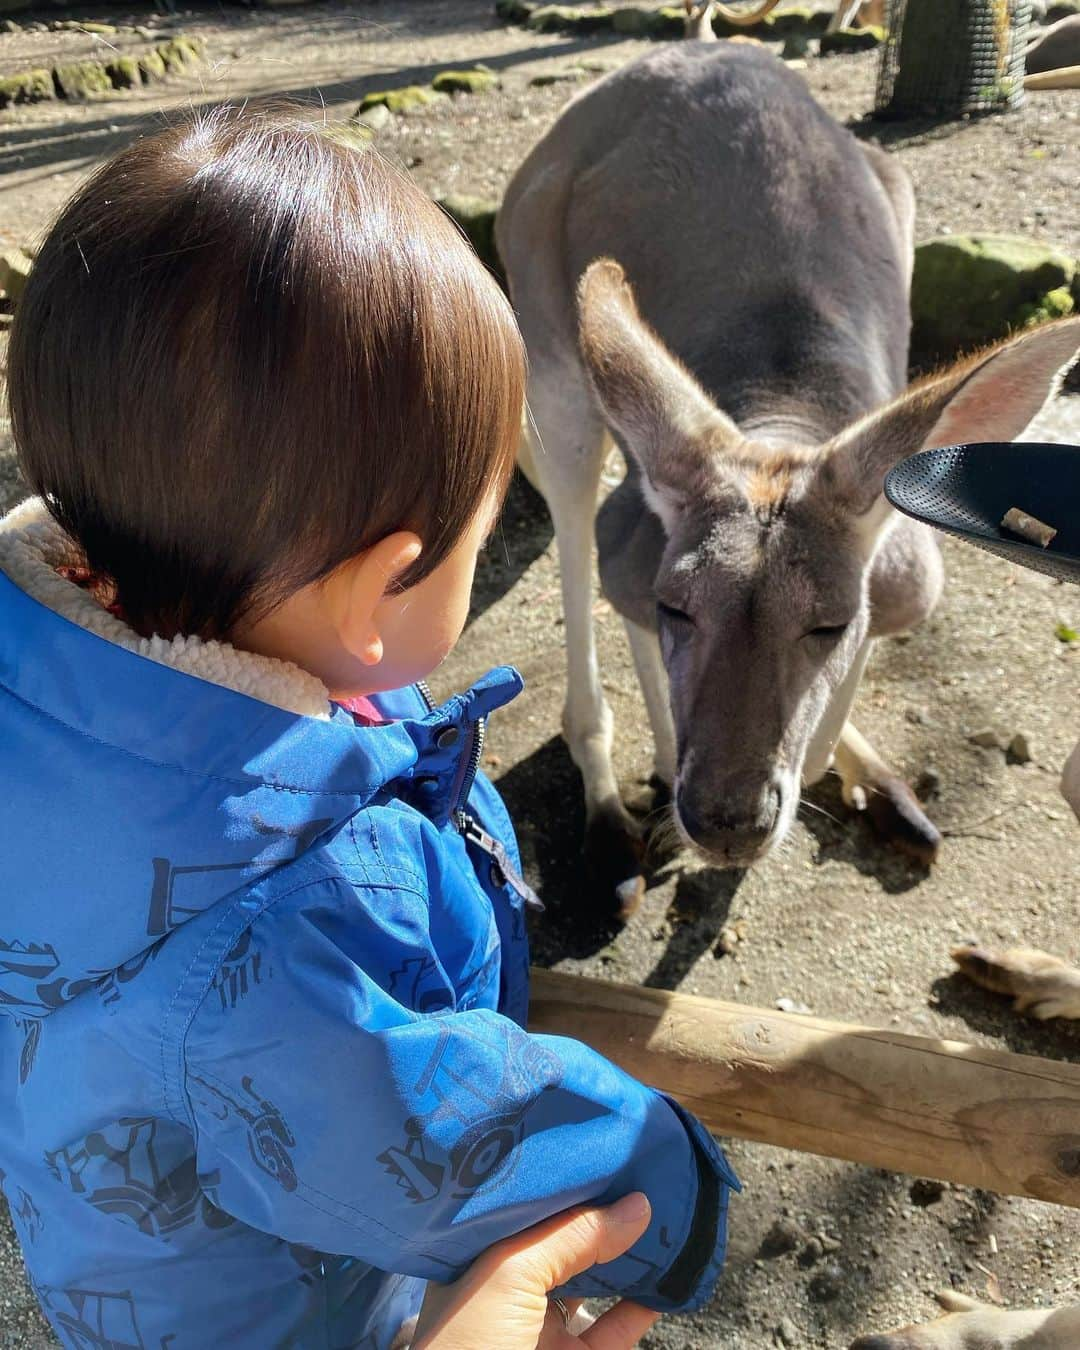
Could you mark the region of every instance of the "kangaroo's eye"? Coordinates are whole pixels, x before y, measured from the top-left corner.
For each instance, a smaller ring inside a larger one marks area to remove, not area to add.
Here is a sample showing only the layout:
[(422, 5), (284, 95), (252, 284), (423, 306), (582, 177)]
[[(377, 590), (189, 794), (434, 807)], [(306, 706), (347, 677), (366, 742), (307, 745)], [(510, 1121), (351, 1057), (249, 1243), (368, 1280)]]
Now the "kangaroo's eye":
[(657, 605), (658, 614), (673, 623), (694, 626), (694, 621), (690, 615), (679, 609), (658, 600)]
[(806, 636), (824, 642), (837, 642), (846, 632), (850, 623), (836, 625), (826, 625), (817, 627), (809, 631)]

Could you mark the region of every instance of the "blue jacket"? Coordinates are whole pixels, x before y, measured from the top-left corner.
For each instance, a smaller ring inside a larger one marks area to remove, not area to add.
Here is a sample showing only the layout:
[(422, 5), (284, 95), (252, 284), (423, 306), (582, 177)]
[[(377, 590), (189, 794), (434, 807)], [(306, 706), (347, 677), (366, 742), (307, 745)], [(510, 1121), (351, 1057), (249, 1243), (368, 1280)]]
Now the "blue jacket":
[(476, 773), (483, 718), (521, 688), (517, 674), (503, 668), (435, 710), (414, 689), (383, 697), (393, 725), (362, 727), (340, 708), (329, 721), (300, 717), (133, 654), (59, 617), (0, 574), (0, 743), (6, 783), (0, 817), (0, 1175), (40, 1303), (65, 1346), (120, 1350), (386, 1347), (419, 1305), (424, 1279), (449, 1280), (490, 1244), (574, 1203), (647, 1191), (655, 1212), (649, 1231), (626, 1256), (573, 1282), (575, 1294), (626, 1294), (660, 1310), (692, 1309), (708, 1297), (722, 1260), (730, 1170), (708, 1134), (679, 1107), (572, 1040), (526, 1034), (527, 944), (513, 833), (496, 791)]

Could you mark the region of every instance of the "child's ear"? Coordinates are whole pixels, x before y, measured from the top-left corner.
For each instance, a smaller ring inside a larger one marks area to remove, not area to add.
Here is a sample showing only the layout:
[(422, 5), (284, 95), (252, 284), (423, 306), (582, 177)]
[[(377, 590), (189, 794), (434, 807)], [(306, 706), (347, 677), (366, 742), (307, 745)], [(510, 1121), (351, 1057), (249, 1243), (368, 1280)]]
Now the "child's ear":
[(421, 540), (412, 532), (400, 531), (386, 537), (359, 556), (337, 569), (326, 585), (327, 601), (333, 623), (343, 646), (365, 665), (374, 666), (382, 662), (383, 650), (377, 615), (378, 606), (395, 582), (419, 556), (422, 550)]

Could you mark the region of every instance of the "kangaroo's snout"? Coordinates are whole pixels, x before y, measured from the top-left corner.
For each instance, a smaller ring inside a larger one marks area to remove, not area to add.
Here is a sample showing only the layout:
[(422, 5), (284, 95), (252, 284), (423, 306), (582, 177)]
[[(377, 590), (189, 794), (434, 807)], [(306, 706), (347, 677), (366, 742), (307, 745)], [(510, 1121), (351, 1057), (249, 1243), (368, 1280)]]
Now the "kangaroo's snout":
[(784, 784), (775, 772), (733, 775), (717, 783), (695, 784), (692, 774), (683, 775), (674, 799), (676, 817), (685, 835), (714, 861), (724, 866), (747, 866), (765, 855), (782, 831)]

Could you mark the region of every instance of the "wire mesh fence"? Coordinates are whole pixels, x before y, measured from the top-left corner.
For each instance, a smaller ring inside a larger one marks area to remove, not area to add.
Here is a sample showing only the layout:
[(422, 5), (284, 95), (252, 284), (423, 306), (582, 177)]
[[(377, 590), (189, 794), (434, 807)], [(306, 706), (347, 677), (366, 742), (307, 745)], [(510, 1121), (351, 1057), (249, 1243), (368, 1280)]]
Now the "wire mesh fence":
[(1024, 54), (1031, 17), (1031, 0), (888, 0), (887, 39), (882, 49), (875, 103), (877, 116), (899, 118), (950, 117), (1005, 110), (1019, 106), (1024, 96)]

